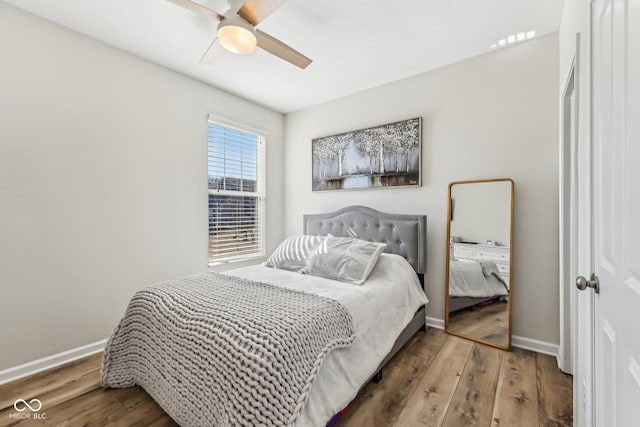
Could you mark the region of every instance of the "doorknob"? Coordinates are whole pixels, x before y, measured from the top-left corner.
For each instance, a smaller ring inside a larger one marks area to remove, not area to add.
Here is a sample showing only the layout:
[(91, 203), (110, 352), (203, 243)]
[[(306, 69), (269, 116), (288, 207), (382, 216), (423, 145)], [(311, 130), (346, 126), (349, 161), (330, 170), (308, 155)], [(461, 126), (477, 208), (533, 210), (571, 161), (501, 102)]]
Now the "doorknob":
[(600, 289), (599, 284), (599, 280), (596, 274), (593, 272), (589, 280), (582, 276), (578, 276), (576, 280), (576, 285), (579, 290), (584, 290), (588, 287), (593, 288), (598, 295)]

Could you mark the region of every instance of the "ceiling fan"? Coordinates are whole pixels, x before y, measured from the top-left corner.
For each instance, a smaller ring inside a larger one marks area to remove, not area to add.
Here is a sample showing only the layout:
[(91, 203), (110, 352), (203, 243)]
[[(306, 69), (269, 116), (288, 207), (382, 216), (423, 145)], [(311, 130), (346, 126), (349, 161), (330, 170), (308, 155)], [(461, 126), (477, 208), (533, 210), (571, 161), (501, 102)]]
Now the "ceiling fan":
[(285, 0), (228, 0), (230, 8), (223, 15), (192, 0), (166, 0), (172, 3), (192, 11), (218, 20), (217, 36), (202, 57), (199, 63), (210, 64), (215, 63), (226, 50), (238, 54), (247, 54), (252, 52), (257, 46), (274, 55), (292, 64), (304, 69), (313, 61), (279, 40), (263, 32), (255, 27), (283, 4)]

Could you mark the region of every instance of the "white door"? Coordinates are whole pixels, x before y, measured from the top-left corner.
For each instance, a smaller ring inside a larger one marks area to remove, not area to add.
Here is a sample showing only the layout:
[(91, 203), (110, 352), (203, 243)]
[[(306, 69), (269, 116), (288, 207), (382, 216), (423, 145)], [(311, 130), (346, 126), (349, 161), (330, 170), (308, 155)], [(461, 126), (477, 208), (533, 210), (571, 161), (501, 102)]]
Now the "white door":
[[(592, 190), (593, 252), (594, 270), (599, 279), (600, 293), (595, 295), (594, 317), (595, 425), (605, 427), (614, 426), (635, 427), (640, 426), (640, 290), (640, 0), (594, 0), (592, 6), (591, 49), (592, 71), (592, 159), (593, 173)], [(585, 292), (594, 292), (588, 288)]]

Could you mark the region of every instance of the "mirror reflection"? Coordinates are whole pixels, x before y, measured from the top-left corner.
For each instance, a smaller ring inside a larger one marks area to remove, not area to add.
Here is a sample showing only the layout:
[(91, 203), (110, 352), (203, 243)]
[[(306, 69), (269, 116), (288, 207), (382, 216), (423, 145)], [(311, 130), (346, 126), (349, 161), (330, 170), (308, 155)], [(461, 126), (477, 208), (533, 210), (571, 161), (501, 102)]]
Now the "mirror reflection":
[(512, 217), (513, 207), (513, 181), (509, 179), (456, 182), (449, 185), (449, 220), (448, 235), (449, 249), (447, 259), (447, 288), (446, 326), (447, 332), (508, 350), (511, 344), (511, 282), (510, 278), (511, 270)]

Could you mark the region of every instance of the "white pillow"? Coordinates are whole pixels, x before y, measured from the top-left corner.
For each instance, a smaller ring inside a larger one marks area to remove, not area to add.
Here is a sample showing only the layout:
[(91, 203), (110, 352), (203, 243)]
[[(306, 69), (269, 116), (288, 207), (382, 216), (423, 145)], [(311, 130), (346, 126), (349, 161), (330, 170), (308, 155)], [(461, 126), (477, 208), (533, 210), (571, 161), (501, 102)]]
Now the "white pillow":
[(316, 249), (325, 238), (322, 236), (300, 235), (289, 237), (282, 242), (276, 249), (264, 264), (267, 267), (298, 271), (305, 267), (310, 254)]
[(306, 265), (301, 271), (301, 273), (314, 275), (360, 285), (365, 282), (387, 244), (369, 242), (358, 239), (328, 236), (315, 250), (309, 258)]

